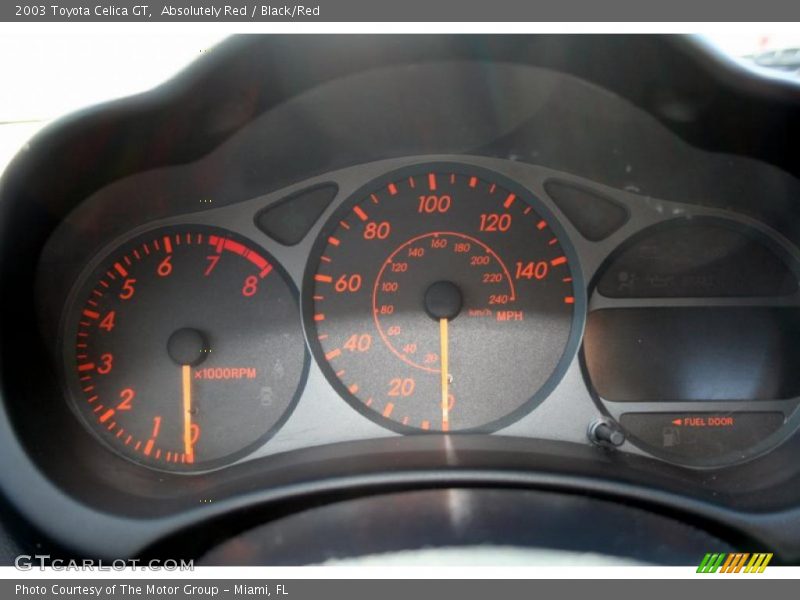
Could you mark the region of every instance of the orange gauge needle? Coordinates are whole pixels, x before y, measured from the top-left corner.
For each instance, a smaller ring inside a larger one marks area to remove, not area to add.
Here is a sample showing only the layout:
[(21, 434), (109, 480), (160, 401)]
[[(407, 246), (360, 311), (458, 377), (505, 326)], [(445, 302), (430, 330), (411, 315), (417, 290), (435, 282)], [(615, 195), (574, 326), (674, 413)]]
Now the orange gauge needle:
[(448, 318), (439, 318), (440, 331), (441, 391), (442, 430), (449, 431), (449, 362)]
[(191, 365), (182, 365), (182, 388), (184, 425), (183, 434), (184, 451), (186, 456), (186, 461), (190, 463), (193, 462), (193, 451), (191, 429), (192, 429), (191, 414), (192, 407), (191, 380)]

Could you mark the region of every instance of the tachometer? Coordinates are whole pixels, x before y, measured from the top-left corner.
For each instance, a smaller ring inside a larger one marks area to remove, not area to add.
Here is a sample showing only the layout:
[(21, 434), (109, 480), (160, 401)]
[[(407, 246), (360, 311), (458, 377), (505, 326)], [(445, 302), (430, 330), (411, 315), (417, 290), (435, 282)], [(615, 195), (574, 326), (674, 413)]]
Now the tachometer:
[(464, 166), (440, 164), (412, 168), (374, 182), (351, 197), (323, 228), (306, 273), (304, 311), (311, 347), (331, 383), (355, 406), (372, 419), (397, 430), (493, 430), (533, 408), (556, 383), (577, 346), (585, 303), (570, 245), (550, 213), (530, 192), (495, 173)]
[(205, 470), (235, 459), (274, 432), (294, 404), (307, 362), (295, 290), (281, 268), (263, 249), (229, 231), (201, 226), (178, 226), (145, 233), (110, 253), (91, 273), (76, 296), (66, 320), (65, 349), (67, 382), (76, 408), (94, 432), (119, 453), (138, 462), (168, 470)]

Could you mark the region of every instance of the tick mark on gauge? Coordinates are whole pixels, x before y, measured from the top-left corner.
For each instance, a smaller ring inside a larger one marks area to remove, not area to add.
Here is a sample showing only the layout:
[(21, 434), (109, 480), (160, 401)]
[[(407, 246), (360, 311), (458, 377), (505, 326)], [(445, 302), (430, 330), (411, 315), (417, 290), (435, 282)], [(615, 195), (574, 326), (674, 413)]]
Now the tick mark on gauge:
[(359, 219), (363, 221), (367, 221), (368, 220), (368, 216), (363, 209), (362, 210), (359, 206), (355, 206), (353, 210), (355, 214), (359, 217)]

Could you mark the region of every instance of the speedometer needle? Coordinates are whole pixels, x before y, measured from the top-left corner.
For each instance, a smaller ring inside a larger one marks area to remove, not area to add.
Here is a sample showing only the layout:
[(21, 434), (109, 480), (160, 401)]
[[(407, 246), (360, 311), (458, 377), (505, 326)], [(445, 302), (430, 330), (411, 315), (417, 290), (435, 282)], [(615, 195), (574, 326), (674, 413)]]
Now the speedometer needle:
[(448, 318), (439, 318), (440, 331), (441, 391), (442, 431), (449, 431), (449, 347)]
[(183, 435), (184, 451), (186, 456), (186, 460), (189, 464), (193, 462), (193, 451), (191, 430), (192, 428), (191, 415), (192, 405), (191, 382), (191, 365), (184, 364), (182, 367), (182, 386), (183, 408)]

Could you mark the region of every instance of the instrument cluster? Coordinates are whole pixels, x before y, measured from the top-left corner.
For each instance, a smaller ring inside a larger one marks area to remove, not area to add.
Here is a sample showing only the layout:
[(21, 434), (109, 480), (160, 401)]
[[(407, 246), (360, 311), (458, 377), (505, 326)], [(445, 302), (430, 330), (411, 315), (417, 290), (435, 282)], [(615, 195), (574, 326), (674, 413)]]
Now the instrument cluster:
[(329, 173), (241, 203), (146, 224), (110, 241), (81, 269), (59, 318), (60, 360), (68, 404), (99, 442), (119, 455), (153, 469), (200, 473), (287, 450), (340, 441), (397, 435), (474, 433), (552, 439), (645, 455), (688, 467), (731, 465), (765, 453), (795, 432), (800, 381), (792, 365), (800, 352), (800, 305), (797, 250), (777, 233), (735, 213), (661, 201), (643, 203), (631, 195), (531, 165), (466, 155), (394, 159)]

